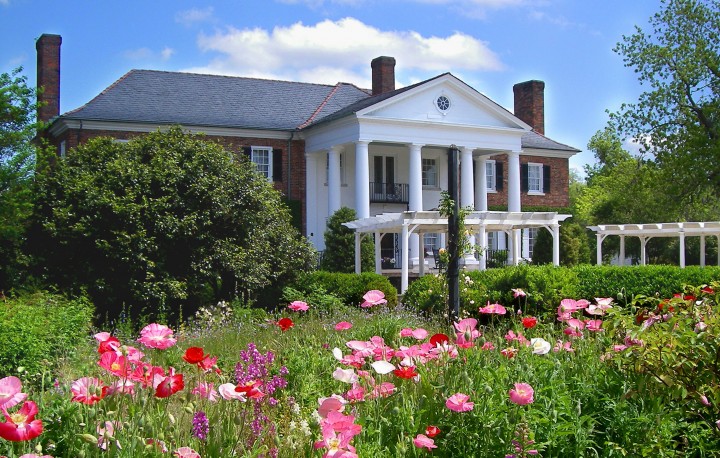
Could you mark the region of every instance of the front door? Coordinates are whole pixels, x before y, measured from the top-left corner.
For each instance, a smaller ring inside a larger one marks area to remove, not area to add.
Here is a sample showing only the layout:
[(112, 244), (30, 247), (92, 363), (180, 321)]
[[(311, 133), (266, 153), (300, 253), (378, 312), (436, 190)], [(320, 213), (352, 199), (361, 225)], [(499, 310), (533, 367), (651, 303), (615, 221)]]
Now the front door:
[(391, 268), (396, 268), (400, 265), (400, 261), (399, 257), (400, 253), (399, 246), (399, 234), (389, 233), (383, 236), (381, 240), (381, 260), (382, 268), (386, 269)]

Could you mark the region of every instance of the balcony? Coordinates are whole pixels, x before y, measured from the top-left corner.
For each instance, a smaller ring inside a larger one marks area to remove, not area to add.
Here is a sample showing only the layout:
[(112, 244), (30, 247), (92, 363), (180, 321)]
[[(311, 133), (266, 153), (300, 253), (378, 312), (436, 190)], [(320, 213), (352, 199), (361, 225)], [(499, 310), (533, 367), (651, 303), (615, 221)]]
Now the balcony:
[(409, 201), (409, 185), (405, 183), (390, 183), (370, 182), (370, 203), (392, 203), (407, 204)]

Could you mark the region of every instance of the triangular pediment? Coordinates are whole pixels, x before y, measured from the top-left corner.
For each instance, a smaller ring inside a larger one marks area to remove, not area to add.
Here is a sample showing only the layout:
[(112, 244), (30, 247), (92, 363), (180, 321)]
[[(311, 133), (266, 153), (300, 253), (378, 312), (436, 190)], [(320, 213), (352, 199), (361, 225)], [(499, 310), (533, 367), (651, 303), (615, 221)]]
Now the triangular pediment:
[(530, 127), (507, 110), (452, 75), (445, 74), (358, 111), (357, 115), (359, 119), (382, 119), (425, 123), (429, 122), (472, 127), (530, 130)]

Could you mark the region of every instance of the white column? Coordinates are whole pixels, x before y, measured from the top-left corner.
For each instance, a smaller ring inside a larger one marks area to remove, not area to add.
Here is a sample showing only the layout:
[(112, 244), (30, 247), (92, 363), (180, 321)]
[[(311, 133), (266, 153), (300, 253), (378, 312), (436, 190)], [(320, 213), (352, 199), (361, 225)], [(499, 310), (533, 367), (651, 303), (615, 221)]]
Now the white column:
[(598, 265), (602, 265), (602, 242), (604, 238), (601, 234), (596, 234), (597, 241), (596, 250), (596, 264)]
[(370, 209), (369, 196), (370, 190), (369, 179), (369, 161), (368, 148), (369, 142), (359, 141), (355, 143), (355, 207), (359, 219), (370, 217)]
[(402, 227), (401, 237), (401, 241), (402, 245), (401, 250), (401, 294), (404, 294), (408, 287), (409, 279), (408, 271), (409, 271), (408, 267), (409, 255), (408, 251), (409, 239), (408, 226), (404, 223)]
[[(409, 182), (408, 211), (422, 211), (423, 207), (422, 196), (422, 158), (421, 154), (422, 144), (409, 144)], [(420, 257), (417, 247), (420, 246), (421, 241), (417, 233), (412, 233), (408, 240), (410, 251), (409, 255), (412, 263), (420, 262)]]
[(418, 254), (419, 264), (419, 276), (424, 276), (425, 271), (424, 269), (425, 267), (424, 238), (423, 234), (415, 234), (418, 238), (418, 250), (419, 256)]
[(340, 154), (342, 150), (342, 146), (333, 146), (328, 154), (328, 216), (332, 216), (335, 212), (341, 208), (341, 188), (340, 165)]
[(619, 255), (620, 259), (619, 260), (619, 264), (620, 266), (624, 266), (625, 258), (625, 237), (624, 235), (620, 235), (620, 251)]
[(685, 267), (685, 235), (684, 231), (681, 230), (680, 234), (679, 235), (679, 241), (680, 267), (683, 268)]
[(521, 212), (521, 207), (520, 163), (519, 152), (512, 151), (507, 153), (508, 159), (508, 211), (513, 212)]
[(558, 266), (560, 265), (560, 226), (555, 224), (552, 228), (553, 244), (553, 265)]
[(486, 171), (487, 157), (483, 156), (479, 156), (476, 160), (475, 177), (475, 209), (482, 211), (487, 211), (487, 178)]
[[(461, 207), (466, 207), (475, 208), (475, 179), (473, 165), (473, 159), (472, 154), (473, 148), (469, 147), (461, 147), (460, 152), (460, 171), (461, 175), (460, 202)], [(474, 256), (473, 250), (467, 253), (464, 253), (463, 262), (465, 265), (476, 264), (478, 263)], [(474, 248), (475, 244), (475, 235), (468, 236), (470, 248)]]
[(411, 144), (409, 148), (409, 196), (408, 207), (409, 211), (421, 211), (423, 206), (422, 197), (422, 163), (421, 150), (423, 145), (417, 144)]
[(706, 236), (702, 235), (700, 237), (700, 265), (701, 267), (705, 267), (706, 263), (706, 256), (705, 252), (706, 248), (705, 237)]
[(479, 264), (479, 269), (484, 271), (487, 267), (487, 248), (488, 248), (486, 228), (483, 224), (479, 228), (479, 236), (478, 234), (479, 240), (480, 249)]
[(377, 230), (374, 234), (374, 242), (375, 264), (375, 272), (380, 275), (382, 271), (381, 248), (381, 239), (382, 235)]
[(318, 158), (316, 154), (305, 154), (306, 164), (306, 197), (305, 201), (306, 223), (306, 234), (317, 249), (320, 247), (319, 240), (322, 240), (320, 232), (317, 226), (317, 199), (319, 194), (317, 187), (317, 172)]
[(361, 248), (362, 234), (356, 231), (354, 235), (355, 243), (355, 273), (360, 275), (361, 271)]

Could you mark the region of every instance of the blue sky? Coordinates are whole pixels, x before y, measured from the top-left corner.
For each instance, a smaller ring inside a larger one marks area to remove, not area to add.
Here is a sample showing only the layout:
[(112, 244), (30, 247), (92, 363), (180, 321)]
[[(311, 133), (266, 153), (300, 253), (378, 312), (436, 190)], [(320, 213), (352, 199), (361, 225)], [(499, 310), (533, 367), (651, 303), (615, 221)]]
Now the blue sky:
[(622, 36), (633, 33), (635, 24), (646, 28), (650, 16), (660, 8), (660, 0), (232, 0), (203, 2), (180, 0), (123, 1), (35, 0), (0, 0), (0, 73), (22, 66), (30, 84), (35, 85), (35, 39), (43, 33), (62, 34), (61, 77), (61, 112), (79, 107), (131, 69), (148, 69), (202, 72), (333, 84), (342, 81), (370, 88), (370, 59), (382, 55), (395, 56), (398, 86), (407, 85), (448, 71), (512, 111), (512, 84), (534, 78), (545, 81), (546, 135), (584, 151), (571, 159), (571, 167), (579, 170), (594, 158), (586, 142), (607, 123), (606, 110), (616, 110), (622, 102), (634, 102), (644, 88), (612, 49)]

